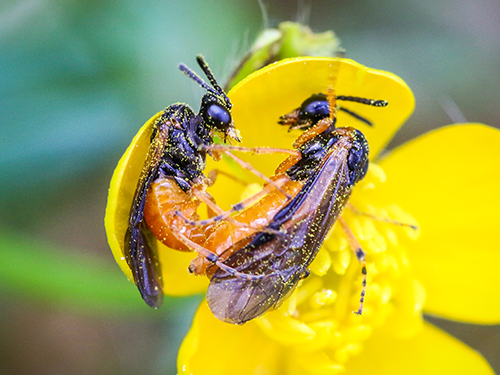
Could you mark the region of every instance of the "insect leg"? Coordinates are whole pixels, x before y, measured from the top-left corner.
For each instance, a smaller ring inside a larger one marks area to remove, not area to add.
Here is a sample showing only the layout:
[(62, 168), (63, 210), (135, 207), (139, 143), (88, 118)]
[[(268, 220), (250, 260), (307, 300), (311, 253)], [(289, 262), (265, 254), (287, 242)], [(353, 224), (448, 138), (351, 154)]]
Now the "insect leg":
[(301, 155), (300, 151), (294, 150), (278, 148), (258, 147), (249, 148), (247, 147), (234, 146), (220, 145), (210, 145), (208, 146), (203, 146), (202, 149), (215, 151), (219, 151), (223, 153), (232, 159), (244, 169), (248, 170), (254, 174), (268, 183), (275, 186), (275, 188), (287, 197), (288, 200), (292, 197), (285, 193), (283, 189), (275, 184), (275, 182), (264, 175), (256, 169), (250, 164), (244, 161), (235, 155), (229, 152), (230, 150), (232, 151), (251, 152), (255, 154), (267, 154), (282, 153), (289, 154), (292, 158), (296, 159), (300, 159)]
[[(200, 254), (204, 257), (210, 262), (216, 265), (228, 273), (242, 279), (253, 281), (260, 280), (270, 276), (274, 274), (262, 275), (258, 275), (246, 274), (238, 271), (231, 267), (224, 264), (218, 255), (209, 250), (204, 247), (199, 245), (188, 238), (178, 231), (175, 231), (176, 237), (187, 246), (197, 253)], [(192, 272), (192, 269), (188, 269)]]
[[(180, 215), (185, 221), (187, 224), (194, 225), (202, 225), (225, 219), (234, 225), (240, 227), (244, 227), (254, 232), (263, 231), (270, 233), (279, 234), (279, 232), (271, 229), (262, 229), (254, 228), (246, 224), (240, 222), (227, 216), (237, 211), (238, 207), (241, 210), (252, 204), (254, 202), (246, 203), (241, 202), (238, 204), (233, 206), (233, 208), (227, 212), (215, 204), (215, 200), (208, 193), (201, 191), (198, 193), (193, 193), (197, 198), (206, 204), (209, 210), (211, 210), (212, 214), (209, 212), (209, 218), (213, 219), (215, 215), (220, 215), (211, 221), (203, 221), (202, 223), (194, 221), (189, 221), (184, 215)], [(221, 174), (244, 186), (248, 186), (249, 183), (232, 175), (222, 170), (214, 169), (208, 173), (207, 179), (209, 182), (209, 186), (213, 185), (218, 175)], [(261, 191), (261, 194), (256, 193), (260, 196), (255, 197), (255, 201), (257, 201), (267, 193)], [(224, 216), (221, 220), (222, 213)], [(294, 156), (290, 156), (291, 159)], [(272, 185), (266, 185), (273, 187)]]
[(338, 108), (336, 103), (337, 97), (335, 90), (336, 77), (332, 77), (332, 83), (327, 89), (327, 98), (329, 105), (330, 111), (329, 118), (333, 124), (334, 120), (335, 121), (337, 113)]
[(355, 214), (365, 216), (377, 221), (384, 222), (390, 224), (406, 227), (407, 227), (414, 230), (418, 230), (420, 228), (416, 225), (401, 222), (387, 218), (377, 216), (369, 213), (363, 212), (359, 210), (350, 203), (349, 203), (345, 206), (352, 210)]
[(366, 290), (367, 278), (367, 274), (365, 258), (366, 254), (362, 249), (359, 243), (351, 230), (343, 219), (339, 216), (338, 220), (347, 238), (349, 244), (351, 248), (354, 252), (357, 258), (361, 265), (362, 269), (362, 289), (360, 299), (360, 304), (358, 310), (359, 311), (353, 312), (358, 315), (362, 315), (364, 301)]
[(177, 215), (183, 218), (186, 223), (190, 225), (207, 225), (226, 219), (236, 225), (249, 228), (256, 231), (263, 231), (270, 232), (274, 234), (280, 233), (279, 231), (275, 231), (271, 229), (254, 228), (247, 225), (231, 219), (230, 216), (233, 213), (238, 212), (255, 203), (275, 189), (275, 186), (281, 187), (288, 181), (288, 177), (282, 176), (276, 180), (274, 185), (266, 185), (262, 190), (250, 197), (232, 206), (231, 210), (224, 211), (213, 202), (209, 198), (208, 194), (198, 194), (201, 192), (193, 192), (195, 196), (206, 204), (209, 208), (218, 213), (218, 215), (208, 219), (196, 221), (191, 221), (184, 217), (181, 212), (176, 212)]
[(301, 153), (295, 150), (279, 148), (265, 147), (248, 147), (238, 146), (224, 145), (214, 144), (212, 145), (204, 145), (200, 148), (203, 150), (228, 151), (234, 151), (247, 152), (260, 155), (265, 154), (272, 154), (279, 153), (293, 155), (297, 155)]
[(265, 181), (269, 184), (275, 186), (273, 187), (288, 198), (286, 199), (291, 199), (292, 197), (285, 192), (280, 186), (276, 185), (276, 183), (268, 177), (266, 176), (256, 169), (250, 164), (237, 157), (237, 156), (227, 151), (223, 151), (224, 154), (232, 159), (244, 169), (248, 170)]
[(219, 175), (223, 175), (240, 184), (244, 186), (248, 186), (248, 182), (238, 178), (230, 173), (224, 171), (219, 169), (213, 169), (208, 172), (207, 177), (207, 178), (209, 182), (209, 186), (212, 186), (215, 182)]
[(293, 147), (297, 149), (303, 144), (308, 141), (312, 139), (323, 132), (332, 125), (333, 121), (329, 118), (324, 118), (316, 123), (313, 127), (301, 134), (299, 136), (294, 142)]
[[(289, 156), (277, 169), (275, 174), (280, 174), (285, 172), (289, 167), (297, 162), (301, 159), (302, 155), (300, 151), (287, 149), (264, 147), (255, 147), (253, 148), (236, 146), (216, 145), (212, 145), (210, 146), (204, 146), (203, 149), (218, 150), (228, 150), (246, 152), (251, 152), (255, 154), (269, 154), (280, 153), (289, 154)], [(242, 181), (231, 175), (227, 173), (217, 169), (217, 172), (225, 175), (231, 178), (236, 181), (241, 183)], [(211, 177), (212, 170), (209, 173), (209, 179), (212, 179), (214, 182), (213, 174)], [(322, 128), (319, 132), (325, 131)], [(328, 127), (329, 125), (325, 126)]]
[[(206, 188), (199, 191), (199, 195), (197, 192), (193, 192), (193, 195), (206, 204), (208, 211), (208, 215), (210, 218), (226, 211), (216, 205), (215, 200), (211, 195), (206, 192)], [(236, 177), (230, 173), (217, 169), (211, 169), (208, 173), (205, 179), (206, 183), (206, 186), (213, 186), (219, 175), (223, 175), (240, 184), (243, 186), (247, 186), (248, 182), (245, 181)]]
[(207, 193), (203, 191), (193, 191), (193, 195), (202, 202), (206, 204), (209, 210), (210, 210), (217, 215), (215, 215), (206, 220), (202, 220), (194, 221), (190, 220), (180, 211), (176, 211), (175, 214), (183, 219), (187, 224), (192, 226), (199, 225), (205, 225), (209, 224), (225, 219), (232, 224), (238, 227), (245, 227), (249, 229), (254, 232), (258, 232), (258, 229), (253, 228), (246, 224), (237, 221), (230, 217), (226, 217), (226, 212), (216, 204), (212, 196)]

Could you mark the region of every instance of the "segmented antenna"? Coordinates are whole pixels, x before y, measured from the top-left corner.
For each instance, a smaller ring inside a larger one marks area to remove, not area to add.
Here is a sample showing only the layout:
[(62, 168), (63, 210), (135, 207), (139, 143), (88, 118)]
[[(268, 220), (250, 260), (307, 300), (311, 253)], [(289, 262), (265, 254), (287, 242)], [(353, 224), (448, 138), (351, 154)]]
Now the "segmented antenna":
[[(384, 100), (377, 100), (358, 97), (352, 96), (348, 96), (340, 95), (336, 97), (337, 100), (354, 102), (371, 106), (378, 107), (385, 107), (388, 105), (388, 101)], [(361, 121), (370, 126), (374, 126), (372, 122), (364, 117), (354, 112), (343, 107), (339, 107), (339, 111), (340, 110), (350, 115), (360, 121)]]
[(217, 82), (208, 64), (204, 58), (203, 55), (199, 54), (201, 55), (197, 55), (196, 59), (200, 67), (203, 71), (207, 77), (210, 83), (213, 87), (219, 94), (219, 95), (223, 97), (228, 107), (231, 109), (232, 105), (229, 99), (226, 95), (223, 89)]
[(369, 126), (373, 127), (373, 123), (371, 121), (352, 111), (340, 106), (339, 109), (339, 110), (344, 112), (352, 116), (353, 117)]
[(184, 64), (182, 63), (180, 64), (179, 65), (179, 69), (189, 77), (199, 84), (199, 85), (215, 95), (220, 95), (219, 93), (203, 81), (204, 80), (200, 77), (193, 71)]
[(338, 100), (355, 102), (367, 105), (378, 107), (385, 107), (388, 105), (388, 101), (384, 100), (378, 100), (362, 98), (359, 97), (347, 96), (340, 95), (336, 97)]
[(200, 67), (203, 71), (207, 77), (210, 83), (216, 91), (223, 94), (224, 92), (220, 86), (218, 84), (208, 64), (204, 58), (203, 55), (198, 55), (197, 54), (196, 59)]
[(183, 63), (179, 64), (179, 69), (189, 77), (198, 83), (202, 87), (208, 91), (216, 96), (224, 98), (226, 104), (229, 108), (233, 107), (229, 99), (226, 95), (223, 89), (220, 87), (215, 78), (207, 63), (202, 55), (197, 55), (196, 59), (200, 67), (203, 71), (207, 77), (212, 87), (203, 81), (204, 80)]

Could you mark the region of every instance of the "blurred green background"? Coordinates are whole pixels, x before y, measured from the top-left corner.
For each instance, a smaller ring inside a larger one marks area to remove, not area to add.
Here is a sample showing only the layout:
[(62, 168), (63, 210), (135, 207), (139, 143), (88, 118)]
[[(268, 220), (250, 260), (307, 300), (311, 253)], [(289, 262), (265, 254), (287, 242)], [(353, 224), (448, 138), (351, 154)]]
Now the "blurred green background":
[[(153, 114), (175, 101), (188, 102), (197, 110), (201, 91), (176, 69), (179, 61), (195, 67), (194, 55), (203, 52), (218, 78), (226, 77), (264, 25), (258, 2), (238, 0), (224, 1), (205, 0), (163, 1), (3, 0), (0, 6), (0, 374), (174, 374), (177, 350), (201, 297), (168, 299), (165, 308), (155, 311), (147, 307), (116, 265), (107, 245), (103, 224), (108, 184), (115, 164), (140, 126)], [(467, 120), (498, 126), (500, 93), (500, 2), (496, 0), (423, 0), (414, 2), (392, 0), (368, 1), (272, 1), (266, 1), (270, 27), (286, 19), (307, 22), (315, 32), (333, 29), (341, 39), (348, 56), (369, 67), (391, 71), (403, 78), (416, 93), (416, 111), (392, 143), (392, 147), (438, 126)], [(432, 320), (484, 354), (499, 373), (500, 329)]]

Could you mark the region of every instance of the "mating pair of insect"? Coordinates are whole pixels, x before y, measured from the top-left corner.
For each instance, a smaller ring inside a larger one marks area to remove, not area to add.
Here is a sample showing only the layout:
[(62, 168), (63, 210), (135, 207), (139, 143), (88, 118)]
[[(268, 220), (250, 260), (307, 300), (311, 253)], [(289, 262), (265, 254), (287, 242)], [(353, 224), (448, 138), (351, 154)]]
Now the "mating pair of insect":
[[(239, 134), (232, 121), (231, 102), (217, 82), (204, 59), (199, 55), (196, 60), (209, 80), (210, 85), (182, 63), (179, 69), (208, 91), (202, 98), (198, 115), (186, 104), (172, 104), (155, 121), (148, 152), (135, 193), (125, 234), (124, 249), (125, 257), (141, 295), (147, 304), (153, 307), (161, 306), (163, 296), (160, 266), (154, 246), (154, 238), (173, 249), (198, 252), (198, 257), (190, 265), (190, 271), (196, 274), (205, 274), (211, 279), (207, 293), (208, 304), (216, 317), (230, 323), (241, 324), (279, 306), (293, 291), (301, 279), (308, 275), (308, 268), (318, 252), (328, 232), (337, 220), (345, 231), (348, 241), (361, 265), (363, 278), (360, 305), (357, 314), (362, 314), (366, 285), (365, 254), (340, 215), (347, 203), (355, 184), (365, 176), (368, 168), (368, 144), (362, 132), (349, 127), (339, 128), (335, 126), (337, 108), (370, 125), (368, 120), (336, 104), (336, 100), (350, 101), (377, 107), (387, 106), (387, 101), (344, 96), (317, 94), (306, 99), (300, 107), (281, 117), (279, 124), (304, 131), (294, 143), (292, 150), (214, 145), (214, 136), (218, 135), (225, 140), (240, 141)], [(205, 189), (214, 183), (214, 174), (204, 175), (207, 154), (216, 160), (226, 155), (265, 180), (266, 184), (260, 192), (224, 212)], [(284, 153), (290, 156), (277, 167), (274, 177), (268, 178), (230, 152), (236, 150), (260, 153)], [(207, 204), (210, 219), (200, 220), (197, 210), (201, 203)]]

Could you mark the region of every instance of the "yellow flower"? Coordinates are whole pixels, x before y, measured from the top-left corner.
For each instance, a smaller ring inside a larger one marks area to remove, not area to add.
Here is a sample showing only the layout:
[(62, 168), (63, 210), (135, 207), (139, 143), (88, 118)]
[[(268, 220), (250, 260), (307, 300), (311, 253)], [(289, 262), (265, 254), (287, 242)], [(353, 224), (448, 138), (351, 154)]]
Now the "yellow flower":
[[(346, 207), (342, 215), (367, 253), (368, 279), (365, 309), (362, 317), (351, 313), (357, 309), (361, 284), (360, 266), (350, 250), (342, 230), (336, 225), (311, 267), (311, 276), (305, 279), (281, 308), (240, 326), (229, 325), (214, 318), (204, 301), (199, 308), (190, 331), (183, 342), (178, 359), (178, 374), (273, 374), (400, 373), (409, 374), (458, 373), (491, 374), (492, 370), (482, 357), (466, 346), (423, 320), (422, 312), (466, 322), (488, 324), (500, 322), (499, 295), (495, 288), (500, 278), (496, 268), (500, 252), (492, 237), (499, 222), (500, 200), (496, 194), (500, 169), (497, 150), (500, 143), (500, 132), (480, 124), (455, 125), (432, 132), (404, 145), (382, 158), (379, 153), (413, 110), (414, 101), (412, 93), (403, 81), (391, 74), (366, 68), (352, 61), (327, 58), (297, 58), (283, 61), (260, 70), (239, 83), (229, 94), (234, 106), (233, 117), (246, 146), (290, 147), (297, 134), (276, 124), (279, 116), (295, 108), (311, 94), (325, 91), (334, 82), (337, 94), (388, 100), (388, 108), (375, 108), (347, 102), (340, 104), (371, 120), (375, 125), (372, 129), (343, 112), (339, 112), (337, 126), (352, 126), (361, 130), (368, 139), (372, 163), (365, 179), (356, 186), (350, 201), (357, 210), (382, 218), (419, 225), (420, 231), (373, 219)], [(134, 158), (147, 141), (147, 123), (121, 161), (112, 182), (106, 220), (109, 241), (118, 262), (130, 278), (130, 272), (124, 260), (119, 232), (126, 223), (129, 207), (120, 208), (120, 203), (133, 195), (134, 183), (129, 180), (142, 166)], [(166, 293), (180, 295), (206, 290), (207, 279), (188, 275), (186, 269), (193, 255), (160, 248), (160, 256)], [(223, 175), (210, 191), (221, 206), (226, 207), (240, 200), (242, 191)], [(250, 156), (251, 164), (270, 176), (283, 156)], [(207, 170), (216, 166), (254, 182), (233, 164), (213, 163)]]

